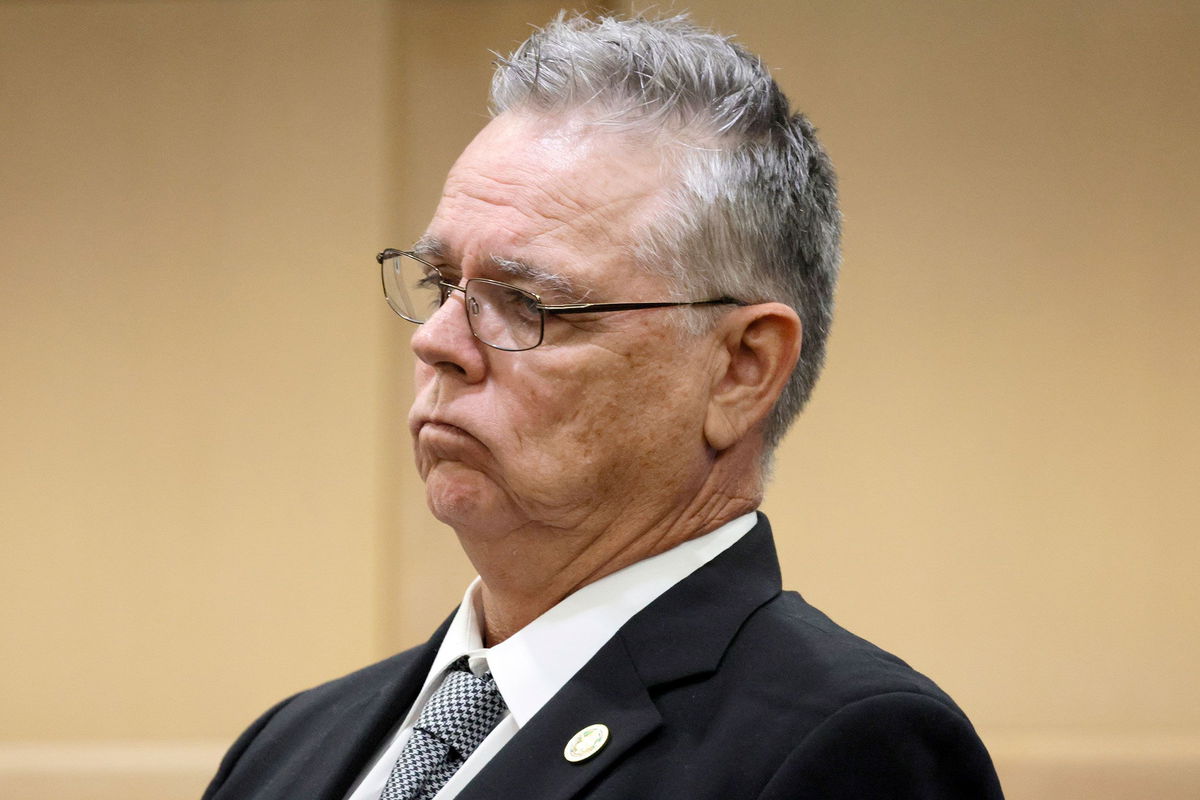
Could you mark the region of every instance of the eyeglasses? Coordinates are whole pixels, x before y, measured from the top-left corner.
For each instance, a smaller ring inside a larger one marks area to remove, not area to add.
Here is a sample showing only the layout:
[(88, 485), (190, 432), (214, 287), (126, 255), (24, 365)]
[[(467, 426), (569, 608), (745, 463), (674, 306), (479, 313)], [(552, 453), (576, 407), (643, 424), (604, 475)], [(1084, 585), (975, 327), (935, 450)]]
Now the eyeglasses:
[(381, 267), (384, 294), (390, 306), (400, 317), (417, 324), (425, 322), (446, 302), (453, 291), (462, 292), (469, 326), (474, 337), (492, 348), (504, 351), (525, 351), (536, 347), (543, 342), (546, 314), (561, 315), (612, 312), (638, 309), (729, 304), (743, 306), (745, 302), (726, 297), (701, 301), (544, 304), (536, 294), (502, 282), (483, 278), (470, 278), (461, 286), (445, 281), (439, 269), (411, 252), (388, 249), (375, 256)]

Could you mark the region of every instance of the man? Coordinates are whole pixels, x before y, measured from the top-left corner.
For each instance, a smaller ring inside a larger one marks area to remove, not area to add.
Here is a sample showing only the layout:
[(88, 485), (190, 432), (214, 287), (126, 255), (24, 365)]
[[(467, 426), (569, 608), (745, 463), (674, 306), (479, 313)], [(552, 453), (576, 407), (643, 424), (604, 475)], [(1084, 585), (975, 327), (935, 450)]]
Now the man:
[(756, 513), (771, 452), (808, 397), (822, 360), (838, 260), (839, 223), (832, 168), (804, 117), (796, 115), (757, 58), (685, 21), (558, 19), (499, 65), (492, 88), (493, 118), (452, 167), (434, 218), (414, 250), (380, 253), (388, 302), (412, 323), (418, 389), (409, 422), (432, 513), (455, 531), (479, 575), (457, 612), (423, 646), (285, 701), (258, 720), (234, 745), (205, 796), (209, 798), (649, 798), (993, 798), (1001, 795), (988, 755), (962, 712), (935, 685), (899, 660), (841, 629), (793, 593), (783, 593), (768, 522)]

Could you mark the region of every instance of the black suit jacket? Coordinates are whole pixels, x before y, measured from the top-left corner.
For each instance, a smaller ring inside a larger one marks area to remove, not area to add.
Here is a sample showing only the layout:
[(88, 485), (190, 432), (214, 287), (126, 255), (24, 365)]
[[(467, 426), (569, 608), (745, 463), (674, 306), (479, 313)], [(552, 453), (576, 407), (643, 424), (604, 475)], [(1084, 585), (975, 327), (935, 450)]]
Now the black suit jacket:
[[(459, 795), (460, 800), (502, 798), (640, 800), (646, 798), (709, 800), (809, 798), (1001, 798), (1001, 791), (988, 754), (966, 717), (944, 692), (900, 660), (839, 627), (793, 592), (781, 592), (780, 574), (769, 525), (763, 516), (742, 540), (639, 612), (536, 714)], [(341, 800), (416, 698), (445, 632), (445, 623), (427, 643), (358, 672), (287, 699), (263, 715), (233, 745), (203, 798), (212, 800)], [(588, 761), (568, 763), (562, 749), (578, 730), (602, 722), (612, 731), (607, 745)]]

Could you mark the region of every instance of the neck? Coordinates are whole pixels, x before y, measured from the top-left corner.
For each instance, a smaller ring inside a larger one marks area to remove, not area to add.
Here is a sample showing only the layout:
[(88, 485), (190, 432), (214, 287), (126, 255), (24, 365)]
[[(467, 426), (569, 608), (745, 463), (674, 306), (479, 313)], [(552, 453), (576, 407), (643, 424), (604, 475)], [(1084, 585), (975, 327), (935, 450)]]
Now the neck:
[(534, 525), (523, 526), (500, 537), (471, 537), (460, 531), (458, 536), (482, 579), (481, 594), (485, 643), (488, 647), (502, 642), (577, 590), (623, 568), (656, 555), (705, 534), (738, 517), (757, 508), (762, 498), (757, 471), (746, 470), (737, 481), (721, 481), (715, 469), (703, 489), (681, 508), (658, 509), (635, 502), (624, 503), (618, 513), (598, 523), (582, 525), (570, 531)]

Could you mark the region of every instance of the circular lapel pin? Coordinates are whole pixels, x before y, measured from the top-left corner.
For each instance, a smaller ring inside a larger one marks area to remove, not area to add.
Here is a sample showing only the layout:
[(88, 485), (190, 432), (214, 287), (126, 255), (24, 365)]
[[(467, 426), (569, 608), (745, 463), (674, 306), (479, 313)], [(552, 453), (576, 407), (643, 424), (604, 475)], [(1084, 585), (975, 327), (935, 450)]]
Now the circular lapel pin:
[(566, 760), (573, 763), (584, 761), (595, 755), (604, 747), (609, 737), (609, 730), (606, 725), (597, 723), (587, 726), (575, 734), (568, 742), (563, 753)]

